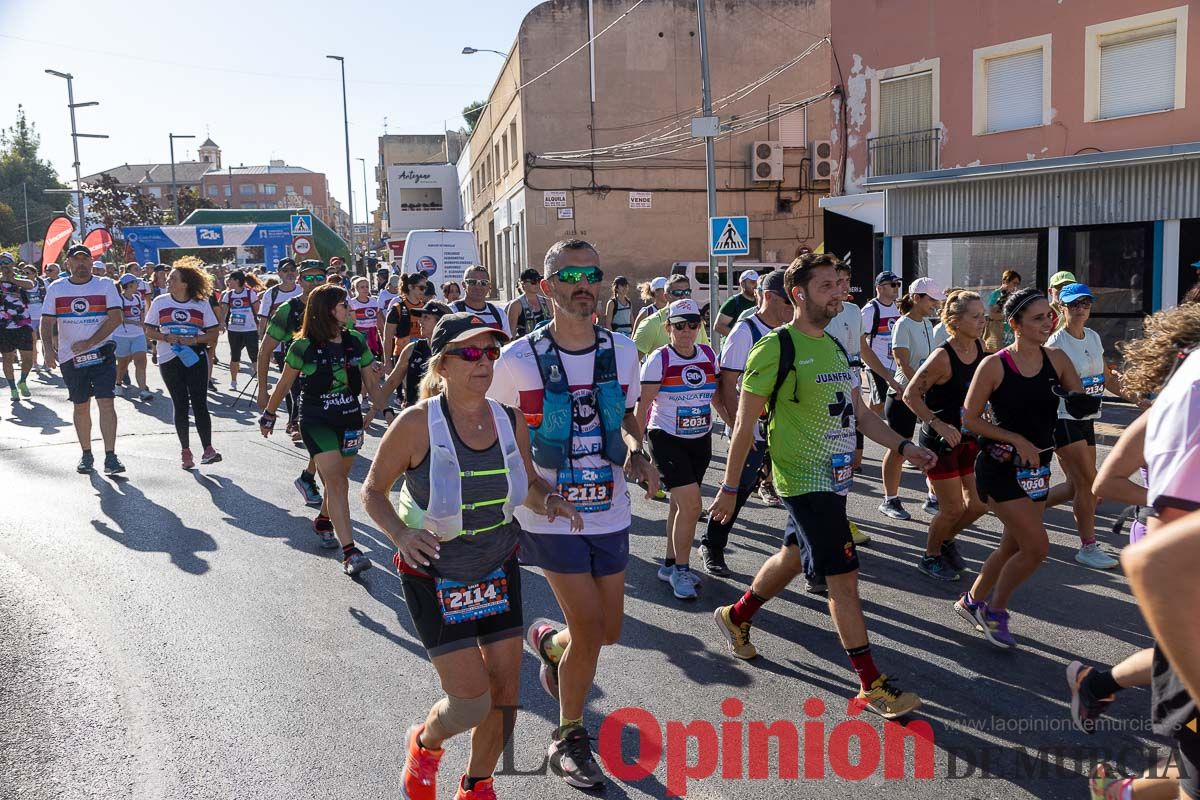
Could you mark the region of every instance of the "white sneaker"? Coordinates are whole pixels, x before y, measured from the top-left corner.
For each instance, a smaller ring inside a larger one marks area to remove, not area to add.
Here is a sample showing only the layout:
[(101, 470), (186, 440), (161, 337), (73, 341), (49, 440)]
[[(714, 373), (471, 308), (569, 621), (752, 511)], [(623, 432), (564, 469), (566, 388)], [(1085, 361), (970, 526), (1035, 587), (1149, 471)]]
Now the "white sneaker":
[(696, 585), (695, 578), (690, 569), (682, 569), (675, 566), (669, 580), (674, 596), (679, 599), (684, 600), (693, 600), (697, 598)]
[(229, 390), (234, 393), (238, 392), (238, 386), (236, 380), (230, 382)]
[(1077, 562), (1091, 568), (1104, 570), (1116, 567), (1119, 561), (1103, 551), (1096, 541), (1090, 544), (1081, 546), (1074, 557)]

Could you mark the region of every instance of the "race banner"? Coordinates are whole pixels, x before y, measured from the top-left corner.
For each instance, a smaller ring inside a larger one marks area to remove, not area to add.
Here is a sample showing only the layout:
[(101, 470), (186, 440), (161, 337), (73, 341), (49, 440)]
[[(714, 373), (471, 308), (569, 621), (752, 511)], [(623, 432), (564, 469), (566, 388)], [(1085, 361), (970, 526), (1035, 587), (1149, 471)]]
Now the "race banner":
[(56, 261), (69, 239), (74, 230), (74, 226), (70, 219), (65, 217), (59, 217), (51, 222), (47, 229), (44, 240), (42, 259), (42, 265)]
[(103, 228), (98, 228), (91, 231), (84, 240), (84, 245), (88, 247), (94, 260), (98, 258), (111, 247), (113, 243), (113, 239), (109, 232)]

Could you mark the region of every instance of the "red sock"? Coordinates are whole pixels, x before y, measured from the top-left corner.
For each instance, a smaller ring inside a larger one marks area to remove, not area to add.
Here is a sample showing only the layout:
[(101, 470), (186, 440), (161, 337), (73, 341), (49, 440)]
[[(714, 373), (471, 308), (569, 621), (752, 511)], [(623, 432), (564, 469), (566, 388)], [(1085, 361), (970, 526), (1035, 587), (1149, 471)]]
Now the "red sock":
[(750, 621), (753, 616), (761, 607), (766, 602), (766, 598), (762, 598), (758, 596), (751, 590), (747, 590), (744, 594), (731, 608), (729, 616), (732, 622), (739, 625)]
[(871, 686), (881, 675), (874, 662), (870, 650), (870, 644), (855, 648), (846, 651), (848, 656), (864, 690), (870, 690)]

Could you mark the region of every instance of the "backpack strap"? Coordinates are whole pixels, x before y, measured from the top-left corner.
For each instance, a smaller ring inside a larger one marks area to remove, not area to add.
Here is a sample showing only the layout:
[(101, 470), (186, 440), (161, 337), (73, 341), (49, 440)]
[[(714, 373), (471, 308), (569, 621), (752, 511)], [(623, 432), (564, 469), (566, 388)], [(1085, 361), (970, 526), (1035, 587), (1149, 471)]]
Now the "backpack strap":
[(876, 337), (881, 317), (881, 309), (880, 305), (876, 299), (872, 298), (870, 302), (873, 309), (873, 323), (869, 335), (869, 342), (872, 346)]
[(795, 344), (785, 325), (775, 329), (766, 336), (774, 336), (779, 343), (780, 350), (777, 373), (773, 389), (768, 399), (768, 419), (774, 416), (778, 395), (787, 377), (795, 368)]

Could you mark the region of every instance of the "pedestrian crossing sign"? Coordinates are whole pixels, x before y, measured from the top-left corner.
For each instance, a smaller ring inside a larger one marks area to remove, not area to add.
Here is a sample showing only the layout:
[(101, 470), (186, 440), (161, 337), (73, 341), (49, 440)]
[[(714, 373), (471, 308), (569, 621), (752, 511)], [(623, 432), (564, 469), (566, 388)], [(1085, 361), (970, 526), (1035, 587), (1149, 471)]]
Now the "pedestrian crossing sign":
[(750, 254), (748, 228), (748, 216), (734, 216), (730, 217), (710, 217), (710, 253), (714, 256), (737, 256)]
[(290, 216), (291, 234), (293, 237), (300, 236), (311, 236), (313, 232), (312, 227), (312, 216), (307, 214), (294, 214)]

